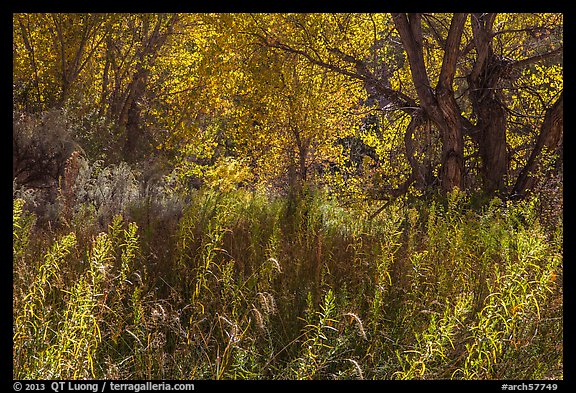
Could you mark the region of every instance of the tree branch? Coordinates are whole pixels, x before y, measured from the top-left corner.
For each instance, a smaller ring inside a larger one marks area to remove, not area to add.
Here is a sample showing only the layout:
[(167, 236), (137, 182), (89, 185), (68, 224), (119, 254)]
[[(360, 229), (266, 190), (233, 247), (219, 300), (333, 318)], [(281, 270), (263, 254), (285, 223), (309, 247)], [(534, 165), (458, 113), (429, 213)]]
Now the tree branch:
[(467, 13), (455, 13), (452, 19), (444, 51), (444, 56), (437, 88), (449, 90), (452, 91), (452, 85), (456, 69), (456, 64), (459, 54), (459, 47), (464, 26), (467, 17)]
[(432, 91), (426, 70), (424, 60), (422, 44), (422, 35), (420, 23), (422, 18), (417, 14), (410, 14), (410, 18), (405, 14), (401, 13), (392, 13), (393, 19), (408, 57), (413, 81), (420, 101), (425, 108), (430, 113), (435, 113), (436, 101)]
[(477, 56), (474, 66), (469, 77), (473, 80), (477, 80), (479, 77), (482, 70), (484, 69), (485, 63), (490, 56), (492, 51), (491, 43), (494, 35), (492, 29), (493, 24), (496, 14), (492, 13), (493, 14), (472, 14), (471, 21), (473, 36), (472, 44), (476, 48)]
[(520, 199), (526, 195), (526, 192), (533, 188), (535, 179), (530, 176), (537, 167), (537, 160), (544, 148), (552, 150), (557, 148), (562, 137), (563, 129), (563, 91), (555, 103), (547, 111), (541, 126), (541, 130), (533, 150), (525, 166), (522, 170), (511, 193), (511, 199)]
[(509, 63), (505, 66), (505, 71), (509, 71), (509, 70), (523, 67), (527, 65), (535, 63), (539, 61), (554, 57), (563, 53), (563, 46), (561, 46), (547, 53), (537, 55), (520, 60)]
[(356, 71), (351, 71), (331, 63), (317, 59), (305, 51), (300, 49), (294, 48), (287, 44), (281, 42), (276, 39), (271, 39), (258, 33), (248, 32), (244, 33), (254, 36), (259, 39), (263, 46), (279, 49), (289, 53), (297, 54), (307, 59), (310, 63), (351, 78), (357, 80), (370, 84), (381, 94), (388, 98), (392, 102), (407, 113), (411, 114), (417, 106), (415, 100), (401, 92), (388, 87), (378, 79), (371, 74), (364, 63), (351, 56), (344, 53), (337, 48), (329, 48), (328, 50), (337, 55), (343, 60), (356, 66)]

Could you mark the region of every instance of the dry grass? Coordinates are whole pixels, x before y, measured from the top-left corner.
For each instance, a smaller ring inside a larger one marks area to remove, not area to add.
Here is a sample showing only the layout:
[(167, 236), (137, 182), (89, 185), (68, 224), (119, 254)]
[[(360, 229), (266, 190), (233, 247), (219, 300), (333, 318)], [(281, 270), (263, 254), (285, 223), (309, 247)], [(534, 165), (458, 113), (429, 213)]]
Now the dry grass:
[(196, 192), (179, 216), (169, 220), (154, 220), (153, 204), (132, 205), (132, 220), (117, 215), (103, 226), (92, 218), (98, 212), (68, 206), (69, 225), (41, 231), (19, 199), (14, 201), (14, 354), (14, 378), (213, 379), (529, 379), (562, 378), (562, 228), (553, 232), (539, 224), (537, 201), (509, 204), (496, 200), (481, 210), (471, 210), (466, 195), (454, 194), (447, 199), (406, 206), (397, 202), (370, 221), (362, 208), (343, 208), (323, 194), (310, 194), (296, 205), (283, 198), (239, 190), (226, 192), (203, 190)]

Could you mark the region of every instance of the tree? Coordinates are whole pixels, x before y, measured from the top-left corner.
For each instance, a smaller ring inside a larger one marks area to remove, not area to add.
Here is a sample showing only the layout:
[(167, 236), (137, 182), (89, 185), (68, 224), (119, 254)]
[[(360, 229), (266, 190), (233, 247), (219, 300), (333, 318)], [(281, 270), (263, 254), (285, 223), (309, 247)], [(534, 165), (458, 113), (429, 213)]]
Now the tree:
[(454, 95), (453, 84), (461, 39), (467, 14), (455, 14), (452, 19), (448, 34), (445, 40), (444, 53), (440, 74), (435, 89), (432, 89), (424, 61), (422, 31), (420, 14), (394, 14), (393, 18), (409, 60), (414, 85), (422, 108), (426, 116), (430, 118), (439, 129), (443, 142), (441, 181), (443, 191), (451, 191), (454, 187), (463, 188), (464, 163), (463, 151), (464, 147), (460, 110)]
[[(531, 190), (547, 153), (561, 151), (563, 122), (562, 39), (562, 14), (435, 13), (351, 14), (13, 14), (14, 108), (31, 114), (56, 108), (73, 117), (95, 157), (103, 152), (111, 160), (139, 161), (153, 152), (162, 152), (185, 167), (187, 161), (207, 168), (226, 156), (244, 161), (257, 178), (267, 182), (288, 172), (296, 183), (311, 181), (313, 170), (326, 163), (342, 168), (346, 159), (341, 141), (355, 138), (369, 150), (373, 161), (370, 176), (358, 170), (354, 175), (373, 185), (364, 189), (372, 198), (389, 199), (411, 192), (422, 193), (439, 189), (446, 193), (455, 187), (490, 196), (525, 195)], [(353, 188), (351, 177), (340, 179)]]
[(539, 159), (545, 149), (552, 154), (558, 153), (562, 146), (563, 120), (563, 93), (561, 93), (555, 103), (547, 110), (543, 121), (541, 125), (541, 129), (534, 147), (526, 164), (518, 177), (511, 194), (516, 200), (525, 196), (527, 191), (533, 189), (536, 179), (533, 173), (537, 170), (540, 163)]
[(177, 14), (132, 14), (118, 20), (114, 27), (114, 34), (109, 35), (106, 43), (103, 69), (102, 74), (100, 106), (101, 111), (106, 110), (107, 118), (125, 131), (125, 135), (122, 149), (124, 160), (133, 161), (136, 157), (136, 151), (144, 131), (143, 127), (142, 112), (146, 102), (150, 105), (150, 92), (155, 86), (149, 86), (149, 80), (154, 70), (155, 64), (165, 48), (167, 41), (178, 22), (179, 18)]
[[(84, 92), (89, 97), (94, 79), (94, 74), (98, 72), (96, 57), (110, 31), (111, 18), (104, 14), (14, 14), (15, 41), (14, 39), (15, 83), (22, 85), (31, 79), (35, 92), (35, 97), (28, 104), (33, 104), (36, 109), (62, 108), (70, 97), (79, 98), (77, 94)], [(31, 98), (24, 98), (25, 102)]]
[[(15, 104), (20, 105), (28, 111), (42, 111), (54, 108), (66, 108), (76, 112), (79, 118), (97, 108), (97, 112), (122, 133), (122, 158), (130, 161), (136, 159), (136, 151), (141, 142), (145, 127), (142, 113), (146, 106), (152, 107), (153, 90), (161, 85), (150, 86), (149, 81), (159, 70), (155, 69), (155, 63), (162, 54), (168, 40), (179, 20), (178, 14), (53, 14), (14, 14), (14, 25), (15, 36), (14, 45), (14, 82), (21, 92), (15, 96)], [(32, 83), (27, 82), (32, 74)]]
[[(206, 130), (216, 128), (214, 144), (222, 147), (220, 154), (247, 158), (256, 177), (262, 182), (287, 181), (290, 189), (298, 193), (311, 176), (310, 168), (317, 167), (322, 160), (341, 160), (340, 147), (335, 144), (337, 138), (351, 134), (357, 126), (358, 118), (347, 113), (358, 101), (360, 92), (349, 89), (343, 76), (327, 75), (326, 70), (316, 68), (303, 59), (293, 53), (274, 51), (258, 40), (258, 19), (247, 15), (208, 15), (204, 17), (204, 24), (212, 26), (214, 45), (204, 50), (207, 67), (201, 71), (202, 79), (206, 80), (204, 111), (211, 113), (211, 127), (200, 126)], [(273, 24), (278, 15), (266, 15)]]
[[(532, 100), (542, 99), (543, 90), (557, 89), (557, 86), (528, 86), (519, 84), (523, 72), (534, 75), (530, 65), (537, 64), (553, 70), (562, 52), (562, 31), (561, 16), (554, 14), (472, 14), (469, 19), (466, 14), (394, 14), (390, 17), (383, 15), (338, 14), (334, 15), (306, 15), (307, 24), (294, 23), (286, 17), (289, 35), (267, 27), (263, 16), (255, 35), (263, 44), (275, 49), (299, 55), (314, 65), (360, 82), (369, 94), (376, 96), (381, 110), (386, 111), (394, 110), (406, 112), (412, 119), (406, 124), (405, 139), (405, 154), (411, 166), (411, 174), (398, 190), (407, 190), (407, 185), (422, 177), (422, 167), (413, 155), (414, 147), (412, 140), (419, 138), (420, 130), (432, 123), (442, 142), (439, 178), (443, 190), (447, 191), (454, 187), (464, 188), (465, 175), (468, 171), (465, 153), (466, 140), (472, 141), (476, 147), (469, 157), (480, 156), (481, 166), (479, 177), (483, 179), (483, 192), (489, 195), (495, 192), (504, 193), (509, 190), (508, 169), (510, 155), (507, 135), (530, 123), (527, 116), (508, 117), (515, 102), (510, 90), (533, 91)], [(385, 72), (379, 72), (371, 60), (370, 49), (378, 45), (390, 47), (389, 52), (404, 52), (409, 62), (404, 66), (402, 56), (390, 57)], [(435, 85), (431, 84), (432, 75), (438, 79)], [(495, 20), (499, 29), (495, 31)]]

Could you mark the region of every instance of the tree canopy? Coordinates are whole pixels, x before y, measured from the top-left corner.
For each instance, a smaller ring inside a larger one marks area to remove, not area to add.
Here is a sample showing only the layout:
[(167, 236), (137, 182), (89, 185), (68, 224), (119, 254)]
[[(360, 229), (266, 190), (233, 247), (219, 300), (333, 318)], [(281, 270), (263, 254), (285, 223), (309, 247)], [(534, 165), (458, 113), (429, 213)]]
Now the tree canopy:
[(33, 114), (56, 109), (65, 111), (74, 125), (73, 137), (94, 160), (138, 162), (153, 157), (162, 157), (183, 176), (201, 178), (218, 165), (234, 165), (252, 183), (296, 186), (319, 181), (337, 190), (384, 200), (411, 193), (420, 194), (434, 190), (449, 191), (455, 187), (488, 195), (521, 197), (534, 188), (543, 171), (561, 167), (563, 116), (563, 15), (542, 13), (494, 13), (210, 14), (19, 14), (13, 16), (13, 61), (14, 111)]

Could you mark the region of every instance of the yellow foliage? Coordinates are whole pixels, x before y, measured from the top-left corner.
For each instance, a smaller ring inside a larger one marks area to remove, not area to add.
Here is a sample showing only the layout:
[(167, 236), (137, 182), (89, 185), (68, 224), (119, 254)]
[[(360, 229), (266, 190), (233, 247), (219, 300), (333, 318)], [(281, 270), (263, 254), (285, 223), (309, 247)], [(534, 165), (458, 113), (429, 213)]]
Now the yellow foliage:
[(216, 164), (208, 169), (205, 176), (206, 182), (209, 187), (220, 191), (227, 192), (234, 190), (243, 183), (250, 183), (253, 179), (253, 174), (252, 174), (249, 166), (241, 160), (229, 157), (224, 157), (216, 162)]

